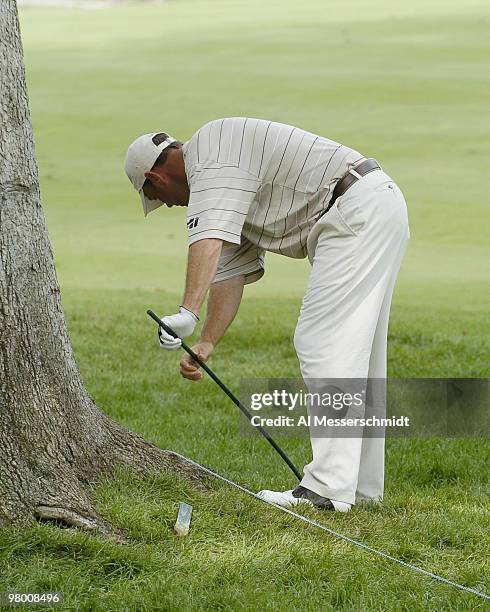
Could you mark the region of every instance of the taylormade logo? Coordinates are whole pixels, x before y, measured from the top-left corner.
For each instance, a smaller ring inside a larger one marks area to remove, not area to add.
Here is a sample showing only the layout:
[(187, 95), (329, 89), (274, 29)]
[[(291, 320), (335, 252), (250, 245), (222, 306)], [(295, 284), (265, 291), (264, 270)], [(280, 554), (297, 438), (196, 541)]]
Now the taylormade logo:
[(199, 219), (199, 217), (193, 217), (195, 218), (190, 218), (187, 222), (187, 228), (190, 229), (197, 227)]

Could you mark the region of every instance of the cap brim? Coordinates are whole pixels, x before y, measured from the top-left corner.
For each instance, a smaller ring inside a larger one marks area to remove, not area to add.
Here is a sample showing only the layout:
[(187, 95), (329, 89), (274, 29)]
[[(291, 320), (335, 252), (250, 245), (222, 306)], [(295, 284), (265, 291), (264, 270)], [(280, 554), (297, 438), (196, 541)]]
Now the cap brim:
[(158, 200), (151, 200), (146, 197), (142, 189), (141, 189), (139, 193), (140, 195), (145, 217), (151, 212), (156, 209), (163, 205), (164, 203)]

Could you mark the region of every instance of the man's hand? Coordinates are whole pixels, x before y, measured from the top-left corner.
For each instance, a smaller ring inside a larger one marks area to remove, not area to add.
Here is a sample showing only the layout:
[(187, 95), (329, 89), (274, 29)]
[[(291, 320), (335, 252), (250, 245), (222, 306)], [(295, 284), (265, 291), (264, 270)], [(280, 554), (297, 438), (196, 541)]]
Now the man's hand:
[(169, 316), (161, 317), (162, 321), (174, 331), (178, 336), (178, 338), (174, 338), (166, 332), (160, 327), (158, 329), (159, 342), (161, 347), (168, 350), (174, 350), (179, 348), (182, 344), (181, 339), (191, 335), (199, 318), (196, 315), (184, 307), (181, 307), (179, 313)]
[[(180, 361), (180, 372), (183, 377), (195, 381), (202, 379), (203, 375), (199, 368), (199, 364), (193, 360), (187, 353)], [(214, 345), (210, 342), (201, 342), (191, 348), (203, 362), (206, 362), (211, 355), (214, 349)]]

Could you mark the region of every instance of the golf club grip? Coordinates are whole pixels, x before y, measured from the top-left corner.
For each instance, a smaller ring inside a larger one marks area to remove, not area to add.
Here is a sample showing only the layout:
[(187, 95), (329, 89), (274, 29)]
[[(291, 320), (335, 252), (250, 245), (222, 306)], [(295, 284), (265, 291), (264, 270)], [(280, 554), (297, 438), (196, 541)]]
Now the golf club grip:
[[(250, 422), (253, 416), (232, 392), (196, 354), (182, 339), (181, 346), (201, 367), (214, 381), (236, 405), (247, 418)], [(300, 482), (302, 480), (302, 476), (298, 470), (284, 452), (277, 444), (270, 435), (268, 431), (260, 425), (254, 427), (259, 430), (288, 466)], [(149, 308), (146, 313), (157, 322), (162, 329), (174, 338), (178, 338), (178, 336), (169, 326), (165, 325), (161, 319)]]

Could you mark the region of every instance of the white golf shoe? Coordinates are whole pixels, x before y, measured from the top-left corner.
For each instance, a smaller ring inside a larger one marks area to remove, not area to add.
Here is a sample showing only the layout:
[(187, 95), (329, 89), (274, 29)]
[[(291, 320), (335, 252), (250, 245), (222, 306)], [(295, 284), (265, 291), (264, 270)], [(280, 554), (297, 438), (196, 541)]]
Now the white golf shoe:
[(304, 504), (313, 505), (310, 501), (305, 498), (293, 496), (293, 490), (289, 490), (281, 492), (274, 491), (268, 490), (262, 490), (257, 493), (257, 496), (269, 503), (272, 503), (284, 507), (292, 507), (300, 504)]
[(289, 508), (302, 504), (306, 504), (324, 510), (342, 512), (348, 512), (351, 508), (351, 504), (325, 498), (314, 492), (300, 485), (295, 488), (296, 489), (279, 492), (268, 490), (262, 490), (257, 495), (266, 502)]

